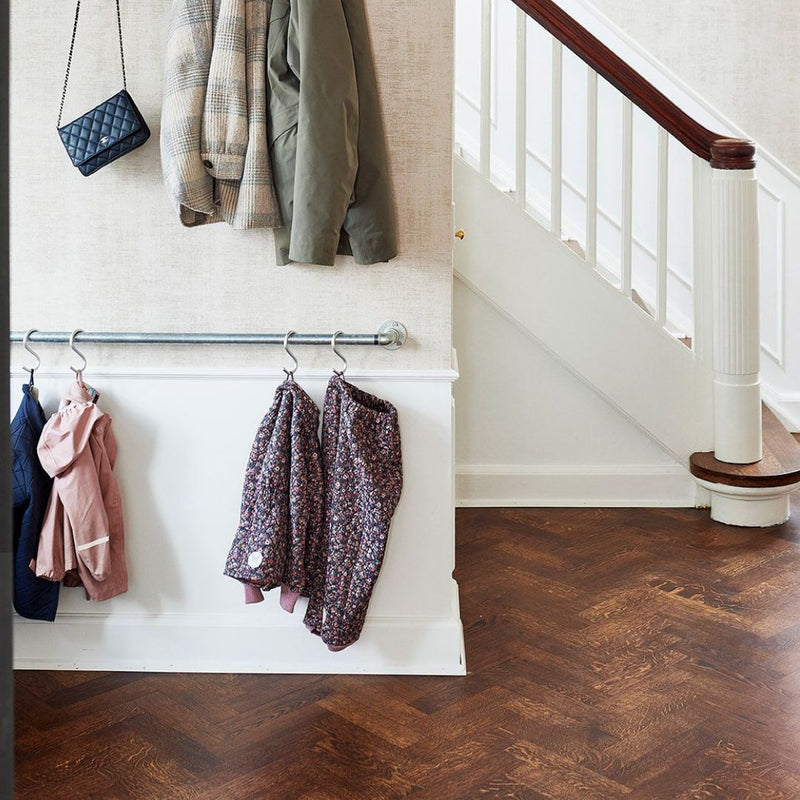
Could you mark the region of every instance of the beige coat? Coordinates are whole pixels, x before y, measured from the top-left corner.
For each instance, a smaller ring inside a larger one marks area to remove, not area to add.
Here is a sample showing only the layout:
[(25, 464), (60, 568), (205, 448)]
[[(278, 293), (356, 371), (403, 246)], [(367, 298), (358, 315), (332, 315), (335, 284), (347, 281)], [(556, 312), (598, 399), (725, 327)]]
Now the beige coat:
[(237, 229), (281, 226), (281, 217), (275, 193), (267, 139), (266, 58), (267, 25), (270, 6), (269, 0), (173, 0), (169, 23), (160, 139), (163, 177), (175, 209), (186, 227), (224, 220)]
[(55, 581), (64, 580), (65, 585), (83, 585), (88, 598), (96, 601), (105, 600), (127, 591), (128, 581), (124, 552), (124, 531), (120, 491), (112, 471), (118, 450), (110, 418), (93, 403), (83, 382), (72, 383), (59, 408), (45, 425), (37, 449), (41, 464), (54, 482), (40, 537), (37, 555), (30, 567), (40, 577)]

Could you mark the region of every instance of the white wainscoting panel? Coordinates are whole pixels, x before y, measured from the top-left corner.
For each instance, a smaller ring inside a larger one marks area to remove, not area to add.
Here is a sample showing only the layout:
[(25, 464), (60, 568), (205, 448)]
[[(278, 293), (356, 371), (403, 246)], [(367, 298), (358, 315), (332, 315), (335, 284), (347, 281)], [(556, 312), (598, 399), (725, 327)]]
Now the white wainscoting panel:
[[(63, 588), (56, 623), (41, 623), (15, 618), (15, 667), (222, 672), (266, 672), (464, 674), (465, 668), (457, 588), (454, 579), (453, 477), (451, 387), (455, 372), (347, 374), (353, 382), (397, 405), (403, 441), (404, 490), (389, 536), (384, 564), (361, 640), (341, 653), (332, 653), (303, 627), (304, 600), (291, 616), (280, 610), (275, 590), (260, 604), (244, 606), (242, 586), (221, 573), (238, 518), (243, 475), (254, 433), (270, 403), (281, 372), (157, 371), (119, 370), (87, 371), (85, 379), (101, 392), (100, 404), (111, 414), (120, 447), (116, 471), (124, 499), (130, 591), (102, 604), (89, 603), (80, 589)], [(69, 378), (68, 372), (37, 377), (46, 411), (52, 413)], [(328, 374), (298, 371), (297, 379), (321, 406)], [(19, 405), (21, 374), (11, 380), (12, 410)]]

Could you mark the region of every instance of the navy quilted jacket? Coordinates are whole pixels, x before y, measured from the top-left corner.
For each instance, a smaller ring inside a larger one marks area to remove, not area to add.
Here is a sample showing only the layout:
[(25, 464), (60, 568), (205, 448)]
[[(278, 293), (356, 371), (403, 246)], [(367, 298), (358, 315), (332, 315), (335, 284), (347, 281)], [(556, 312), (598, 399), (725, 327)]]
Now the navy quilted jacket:
[(11, 432), (13, 452), (13, 524), (14, 584), (13, 603), (18, 614), (26, 618), (53, 621), (56, 614), (60, 584), (36, 577), (30, 568), (30, 561), (36, 557), (40, 533), (51, 490), (52, 481), (41, 466), (37, 453), (37, 446), (45, 421), (45, 415), (29, 384), (22, 386), (23, 398), (16, 415), (11, 424)]

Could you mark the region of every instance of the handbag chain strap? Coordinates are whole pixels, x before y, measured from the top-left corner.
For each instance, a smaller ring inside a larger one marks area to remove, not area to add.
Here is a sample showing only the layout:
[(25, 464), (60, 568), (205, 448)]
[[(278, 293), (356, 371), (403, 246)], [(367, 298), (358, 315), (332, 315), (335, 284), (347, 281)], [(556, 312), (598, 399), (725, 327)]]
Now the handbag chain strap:
[[(62, 94), (59, 111), (57, 125), (60, 128), (70, 72), (79, 17), (81, 0), (77, 0), (75, 15), (70, 46), (63, 89)], [(123, 84), (123, 88), (127, 90), (126, 72), (124, 54), (120, 7), (119, 0), (115, 0), (118, 29)]]

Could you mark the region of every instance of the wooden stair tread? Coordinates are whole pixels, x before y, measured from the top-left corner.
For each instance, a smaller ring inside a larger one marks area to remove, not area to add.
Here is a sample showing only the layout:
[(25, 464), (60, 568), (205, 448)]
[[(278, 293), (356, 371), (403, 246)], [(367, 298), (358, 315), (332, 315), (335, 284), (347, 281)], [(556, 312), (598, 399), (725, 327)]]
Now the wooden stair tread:
[(762, 404), (763, 448), (763, 457), (761, 461), (751, 464), (733, 464), (717, 460), (712, 452), (699, 452), (692, 455), (690, 461), (690, 471), (696, 477), (712, 482), (727, 485), (752, 488), (789, 485), (800, 481), (800, 443), (782, 424), (766, 406)]

